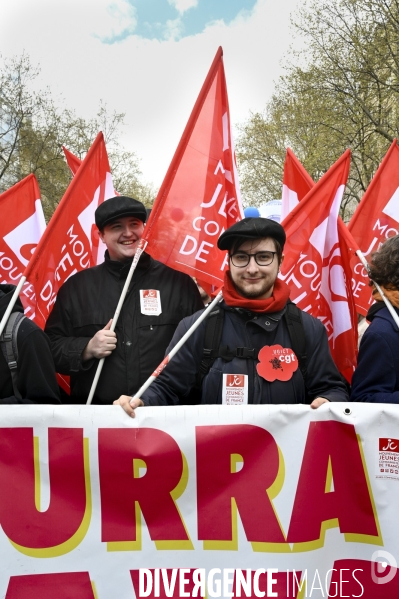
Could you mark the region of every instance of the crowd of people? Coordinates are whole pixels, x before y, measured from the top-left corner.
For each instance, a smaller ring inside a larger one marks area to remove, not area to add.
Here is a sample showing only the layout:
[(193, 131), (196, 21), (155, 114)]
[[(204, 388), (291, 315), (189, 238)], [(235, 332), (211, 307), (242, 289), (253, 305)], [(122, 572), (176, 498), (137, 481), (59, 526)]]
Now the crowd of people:
[[(319, 320), (302, 311), (290, 301), (288, 286), (277, 277), (284, 257), (285, 231), (279, 223), (265, 218), (245, 218), (224, 231), (218, 239), (218, 249), (228, 252), (229, 266), (224, 275), (223, 297), (148, 389), (139, 397), (134, 396), (142, 385), (200, 315), (209, 297), (190, 277), (155, 260), (145, 253), (141, 256), (127, 293), (115, 330), (111, 328), (112, 319), (132, 261), (144, 230), (147, 212), (143, 204), (132, 198), (119, 196), (102, 203), (96, 210), (95, 219), (99, 234), (107, 249), (103, 263), (73, 275), (61, 287), (44, 332), (23, 314), (22, 302), (17, 302), (0, 339), (0, 402), (4, 404), (23, 403), (86, 403), (99, 359), (104, 358), (104, 365), (93, 399), (93, 404), (121, 406), (132, 417), (141, 406), (211, 403), (234, 405), (251, 404), (308, 404), (313, 410), (327, 402), (360, 402), (399, 403), (399, 330), (378, 292), (373, 290), (374, 302), (367, 317), (371, 323), (361, 340), (358, 363), (350, 389), (332, 361), (325, 328)], [(387, 240), (371, 259), (370, 280), (379, 284), (399, 315), (399, 240), (399, 236)], [(15, 289), (12, 285), (0, 285), (0, 319), (5, 312)], [(70, 396), (60, 394), (55, 372), (70, 376)]]

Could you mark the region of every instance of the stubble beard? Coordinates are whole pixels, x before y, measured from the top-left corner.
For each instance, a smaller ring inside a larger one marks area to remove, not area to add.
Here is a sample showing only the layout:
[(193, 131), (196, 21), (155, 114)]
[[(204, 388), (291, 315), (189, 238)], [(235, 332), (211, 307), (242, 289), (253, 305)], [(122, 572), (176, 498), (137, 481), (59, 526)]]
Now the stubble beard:
[(240, 285), (240, 283), (233, 281), (235, 287), (238, 293), (245, 298), (250, 299), (257, 299), (269, 292), (274, 286), (274, 280), (271, 284), (266, 278), (263, 282), (262, 288), (260, 290), (256, 290), (250, 291), (245, 287)]

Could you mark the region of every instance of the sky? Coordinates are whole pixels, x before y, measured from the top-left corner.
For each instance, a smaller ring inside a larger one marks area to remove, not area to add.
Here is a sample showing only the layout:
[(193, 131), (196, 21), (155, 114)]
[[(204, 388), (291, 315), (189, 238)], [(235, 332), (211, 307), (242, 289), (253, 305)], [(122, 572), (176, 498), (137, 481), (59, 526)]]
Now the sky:
[(139, 158), (144, 181), (157, 187), (161, 184), (212, 61), (219, 46), (223, 48), (231, 118), (234, 127), (248, 120), (252, 112), (263, 111), (289, 54), (292, 35), (289, 16), (301, 4), (299, 0), (20, 0), (0, 0), (0, 53), (3, 58), (28, 53), (33, 64), (40, 64), (41, 74), (37, 83), (40, 88), (49, 87), (54, 96), (85, 118), (95, 117), (101, 99), (111, 111), (126, 112), (125, 125), (120, 141), (126, 148), (135, 152)]

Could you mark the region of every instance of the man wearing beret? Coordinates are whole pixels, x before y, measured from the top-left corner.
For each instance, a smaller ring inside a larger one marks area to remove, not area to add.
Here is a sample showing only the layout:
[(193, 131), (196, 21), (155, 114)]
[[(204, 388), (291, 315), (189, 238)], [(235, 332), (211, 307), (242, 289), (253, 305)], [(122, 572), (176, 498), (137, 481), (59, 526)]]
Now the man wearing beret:
[[(201, 402), (232, 405), (247, 404), (288, 404), (307, 403), (314, 409), (329, 401), (348, 401), (347, 392), (330, 354), (326, 330), (320, 321), (296, 308), (289, 300), (289, 287), (278, 277), (286, 236), (280, 224), (266, 218), (245, 218), (225, 231), (218, 240), (218, 248), (229, 252), (229, 269), (225, 273), (222, 302), (219, 309), (223, 314), (223, 326), (218, 349), (212, 348), (211, 364), (201, 382)], [(135, 408), (140, 406), (173, 404), (188, 398), (198, 383), (204, 352), (206, 325), (204, 321), (154, 382), (140, 398), (121, 396), (117, 402), (133, 417)], [(296, 329), (296, 335), (303, 336), (305, 351), (301, 358), (301, 367), (293, 349), (293, 340), (288, 328), (292, 321), (288, 315), (293, 310), (296, 318), (302, 322)], [(178, 342), (199, 315), (194, 315), (183, 320), (177, 328), (168, 351)]]
[(143, 252), (135, 271), (114, 332), (110, 330), (113, 316), (135, 253), (144, 230), (147, 213), (143, 204), (135, 199), (123, 196), (117, 196), (102, 203), (96, 210), (95, 219), (101, 239), (107, 247), (104, 263), (77, 273), (68, 279), (61, 288), (45, 329), (50, 340), (57, 372), (71, 376), (71, 403), (85, 403), (89, 394), (99, 359), (106, 358), (93, 400), (97, 404), (110, 404), (122, 394), (133, 394), (145, 381), (162, 360), (166, 349), (180, 320), (202, 308), (203, 304), (195, 284), (189, 276), (168, 267)]

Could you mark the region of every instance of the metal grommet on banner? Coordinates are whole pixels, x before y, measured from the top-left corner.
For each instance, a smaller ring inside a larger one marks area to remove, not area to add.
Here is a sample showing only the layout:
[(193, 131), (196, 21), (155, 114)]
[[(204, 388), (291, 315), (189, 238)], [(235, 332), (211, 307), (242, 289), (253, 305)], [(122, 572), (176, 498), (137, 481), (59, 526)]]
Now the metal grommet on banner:
[(348, 407), (347, 406), (344, 410), (344, 414), (346, 415), (350, 415), (352, 414), (352, 410)]

